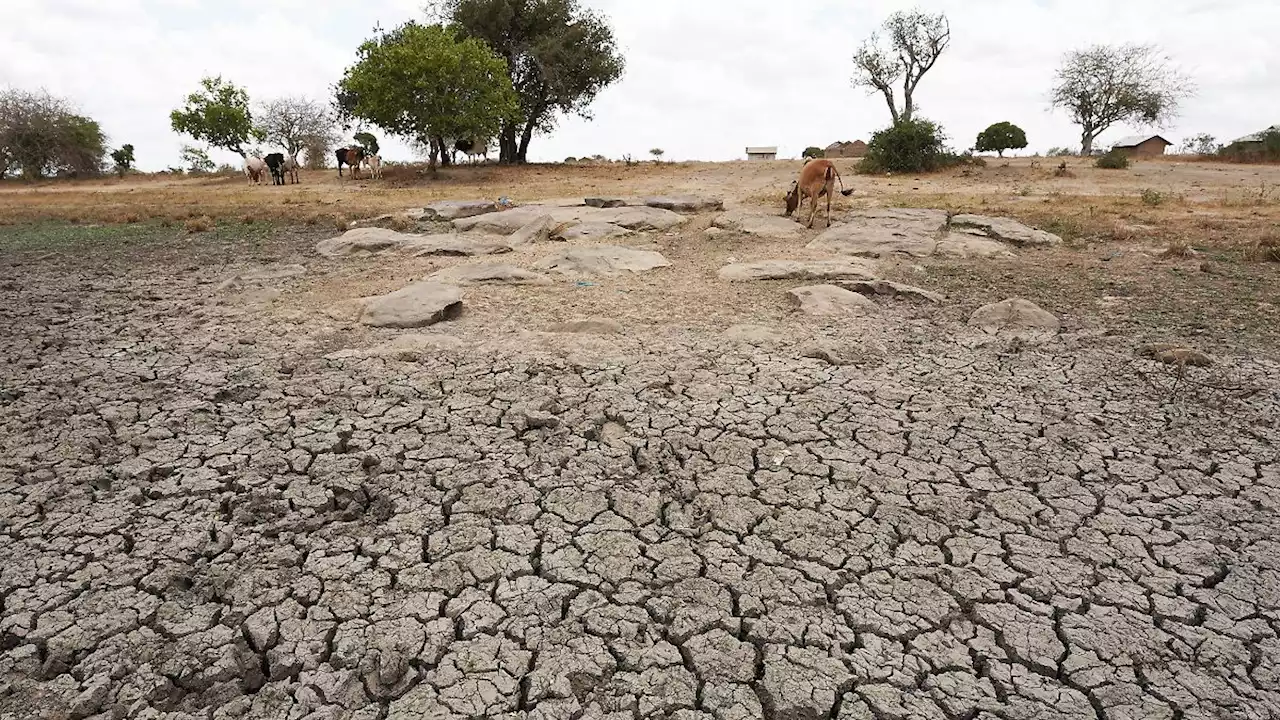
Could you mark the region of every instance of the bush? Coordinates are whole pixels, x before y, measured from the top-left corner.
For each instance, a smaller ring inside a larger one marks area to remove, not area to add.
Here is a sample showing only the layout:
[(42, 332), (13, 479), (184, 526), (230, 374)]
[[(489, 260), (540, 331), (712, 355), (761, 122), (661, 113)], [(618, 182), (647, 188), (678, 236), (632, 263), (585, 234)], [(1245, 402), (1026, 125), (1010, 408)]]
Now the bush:
[(811, 146), (804, 149), (802, 153), (803, 158), (822, 158), (826, 155), (824, 150), (815, 146)]
[(194, 217), (187, 220), (184, 224), (185, 231), (192, 234), (211, 230), (214, 226), (214, 222), (209, 216), (205, 215), (204, 216)]
[(1058, 157), (1073, 156), (1077, 153), (1070, 149), (1065, 147), (1054, 147), (1045, 152), (1045, 157)]
[(859, 172), (866, 173), (900, 172), (906, 173), (934, 171), (946, 166), (959, 163), (958, 156), (949, 154), (944, 146), (945, 138), (941, 126), (928, 120), (918, 119), (900, 122), (886, 129), (876, 132), (869, 143), (867, 154), (859, 165)]
[(1141, 194), (1141, 198), (1144, 204), (1151, 206), (1158, 206), (1162, 204), (1164, 200), (1164, 196), (1159, 192), (1153, 189), (1144, 189)]
[(1104, 169), (1127, 169), (1130, 165), (1129, 157), (1123, 152), (1112, 150), (1098, 158), (1095, 164), (1096, 167)]

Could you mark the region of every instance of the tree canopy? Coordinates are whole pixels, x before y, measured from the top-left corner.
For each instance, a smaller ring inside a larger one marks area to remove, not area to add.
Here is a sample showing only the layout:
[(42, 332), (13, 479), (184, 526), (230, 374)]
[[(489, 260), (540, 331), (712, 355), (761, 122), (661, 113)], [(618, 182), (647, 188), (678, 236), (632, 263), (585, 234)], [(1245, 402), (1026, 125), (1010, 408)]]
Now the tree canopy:
[(325, 104), (317, 100), (301, 96), (286, 96), (264, 102), (260, 107), (256, 126), (266, 141), (283, 148), (287, 156), (295, 158), (304, 148), (320, 146), (329, 149), (339, 141), (335, 129), (336, 120), (331, 109)]
[[(855, 69), (853, 86), (866, 88), (873, 94), (877, 92), (883, 95), (890, 110), (893, 123), (913, 120), (915, 107), (914, 94), (923, 76), (932, 69), (950, 43), (950, 27), (946, 14), (931, 15), (918, 10), (894, 12), (883, 24), (883, 32), (887, 39), (887, 45), (882, 44), (880, 33), (872, 34), (859, 48), (853, 58)], [(900, 81), (902, 89), (902, 103), (900, 109), (895, 96), (895, 87)]]
[(1025, 132), (1019, 127), (1006, 121), (993, 124), (979, 134), (974, 148), (975, 152), (997, 152), (1002, 158), (1004, 151), (1011, 149), (1022, 149), (1027, 147), (1028, 143)]
[(380, 145), (376, 137), (371, 133), (362, 131), (354, 134), (353, 139), (363, 148), (366, 153), (375, 155), (379, 153)]
[(15, 89), (0, 91), (0, 176), (16, 173), (29, 180), (51, 175), (94, 175), (101, 172), (106, 149), (105, 136), (97, 122), (80, 114), (71, 102), (43, 91), (31, 92)]
[(528, 148), (534, 133), (551, 131), (560, 114), (575, 114), (590, 118), (589, 106), (603, 89), (621, 78), (626, 64), (605, 17), (580, 7), (578, 0), (443, 0), (444, 16), (469, 36), (481, 39), (506, 61), (511, 84), (519, 98), (518, 114), (503, 123), (499, 134), (500, 162), (522, 163), (527, 161)]
[(1057, 73), (1051, 96), (1051, 106), (1067, 110), (1075, 124), (1081, 125), (1081, 155), (1089, 155), (1096, 137), (1115, 124), (1124, 123), (1140, 126), (1161, 126), (1177, 116), (1180, 102), (1194, 94), (1194, 87), (1190, 79), (1172, 66), (1167, 58), (1154, 46), (1128, 44), (1117, 46), (1098, 45), (1068, 53)]
[(188, 96), (183, 107), (172, 111), (170, 117), (173, 130), (215, 147), (232, 151), (244, 156), (243, 145), (252, 140), (263, 141), (266, 133), (254, 126), (247, 92), (218, 77), (204, 77), (201, 82), (202, 91), (198, 91)]
[(338, 103), (354, 117), (431, 148), (431, 166), (434, 170), (444, 138), (490, 136), (519, 111), (505, 62), (477, 39), (460, 37), (451, 28), (410, 22), (373, 38), (360, 45), (356, 63), (347, 69), (337, 88)]
[(135, 160), (134, 155), (134, 146), (131, 144), (124, 144), (118, 149), (111, 152), (111, 157), (117, 173), (122, 179), (131, 168)]

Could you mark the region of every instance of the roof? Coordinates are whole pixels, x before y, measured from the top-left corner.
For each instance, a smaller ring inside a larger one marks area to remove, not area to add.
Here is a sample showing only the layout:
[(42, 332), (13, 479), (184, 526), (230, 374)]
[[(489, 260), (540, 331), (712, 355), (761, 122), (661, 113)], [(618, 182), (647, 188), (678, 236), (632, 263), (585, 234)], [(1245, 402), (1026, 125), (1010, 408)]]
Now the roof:
[(777, 154), (777, 146), (768, 147), (770, 146), (759, 146), (757, 147), (746, 147), (746, 154)]
[(826, 150), (835, 150), (852, 147), (865, 146), (865, 142), (861, 140), (855, 141), (838, 141), (827, 146)]
[(1233, 141), (1235, 143), (1239, 143), (1262, 142), (1264, 138), (1262, 137), (1269, 132), (1280, 131), (1280, 125), (1274, 125), (1266, 129), (1244, 136)]
[(1113, 144), (1113, 148), (1131, 148), (1153, 139), (1159, 139), (1167, 145), (1173, 145), (1173, 143), (1158, 135), (1133, 135), (1122, 138)]

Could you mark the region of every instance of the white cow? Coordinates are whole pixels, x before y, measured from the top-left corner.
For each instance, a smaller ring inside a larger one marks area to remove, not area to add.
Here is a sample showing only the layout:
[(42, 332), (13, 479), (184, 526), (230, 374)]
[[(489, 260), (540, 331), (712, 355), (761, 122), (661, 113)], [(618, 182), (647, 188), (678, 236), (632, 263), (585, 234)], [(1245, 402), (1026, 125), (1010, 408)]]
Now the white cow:
[(371, 178), (376, 179), (381, 179), (382, 175), (381, 168), (381, 160), (380, 155), (374, 154), (370, 154), (365, 157), (365, 163), (370, 173)]
[(256, 156), (251, 156), (245, 158), (245, 166), (244, 171), (250, 185), (258, 184), (260, 182), (266, 182), (269, 177), (269, 169), (264, 159)]
[(299, 170), (300, 166), (295, 156), (289, 156), (285, 158), (284, 167), (284, 172), (290, 177), (292, 184), (297, 184), (300, 182), (299, 177)]

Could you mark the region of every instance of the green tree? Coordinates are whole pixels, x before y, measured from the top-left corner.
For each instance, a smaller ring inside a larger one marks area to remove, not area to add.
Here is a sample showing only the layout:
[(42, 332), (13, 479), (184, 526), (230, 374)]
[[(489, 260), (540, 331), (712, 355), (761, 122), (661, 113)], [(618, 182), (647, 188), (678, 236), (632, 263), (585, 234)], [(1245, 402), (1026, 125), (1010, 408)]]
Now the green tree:
[(825, 151), (821, 148), (815, 146), (811, 146), (804, 149), (802, 153), (802, 157), (807, 158), (823, 158), (825, 155)]
[(1025, 132), (1019, 127), (1007, 121), (993, 124), (978, 135), (974, 150), (978, 152), (987, 152), (996, 151), (1001, 158), (1005, 150), (1026, 148), (1028, 144)]
[(134, 162), (134, 146), (130, 144), (125, 144), (111, 153), (111, 157), (118, 175), (123, 178), (131, 168)]
[(443, 146), (443, 137), (489, 137), (519, 110), (507, 73), (507, 65), (479, 40), (459, 37), (453, 30), (437, 25), (426, 26), (411, 22), (364, 42), (359, 49), (357, 62), (347, 69), (336, 91), (340, 107), (345, 102), (350, 115), (430, 148), (430, 167), (434, 172), (439, 156), (448, 149)]
[[(882, 29), (888, 37), (888, 46), (882, 45), (878, 34), (872, 34), (854, 54), (855, 73), (852, 84), (856, 87), (864, 87), (873, 94), (878, 92), (883, 95), (890, 110), (893, 123), (912, 120), (915, 108), (914, 94), (921, 79), (935, 64), (950, 42), (949, 22), (945, 14), (930, 15), (919, 10), (894, 12), (884, 23)], [(902, 89), (902, 104), (900, 109), (895, 97), (895, 85), (900, 82)]]
[(444, 15), (468, 35), (484, 40), (507, 64), (512, 86), (519, 97), (519, 113), (503, 123), (499, 136), (500, 162), (525, 164), (534, 132), (550, 132), (561, 114), (575, 114), (590, 119), (589, 106), (603, 89), (621, 78), (625, 64), (611, 29), (604, 17), (580, 7), (578, 0), (443, 0)]
[(660, 162), (665, 152), (662, 148), (652, 148), (649, 152), (654, 158), (656, 162)]
[(0, 176), (16, 172), (29, 181), (50, 175), (76, 176), (95, 175), (101, 172), (106, 149), (105, 136), (97, 122), (79, 114), (70, 101), (42, 91), (37, 92), (9, 89), (0, 92)]
[(206, 173), (212, 171), (216, 166), (205, 150), (189, 145), (183, 145), (181, 151), (180, 158), (182, 163), (191, 174)]
[(352, 138), (363, 148), (366, 153), (375, 155), (378, 154), (380, 147), (378, 140), (374, 135), (368, 132), (357, 132)]
[(1194, 94), (1194, 85), (1188, 77), (1173, 67), (1155, 46), (1127, 44), (1119, 46), (1098, 45), (1069, 53), (1057, 73), (1056, 82), (1051, 94), (1051, 105), (1068, 111), (1073, 121), (1082, 127), (1081, 155), (1090, 156), (1096, 137), (1116, 123), (1127, 123), (1139, 126), (1160, 126), (1177, 116), (1180, 102)]
[(867, 154), (859, 164), (859, 171), (865, 173), (900, 172), (924, 172), (936, 170), (948, 163), (948, 152), (945, 146), (945, 136), (940, 126), (926, 119), (903, 120), (884, 130), (876, 132), (869, 143)]
[(232, 151), (245, 156), (243, 146), (252, 139), (260, 142), (266, 139), (266, 133), (254, 126), (247, 92), (218, 77), (203, 77), (201, 84), (203, 90), (189, 95), (183, 108), (172, 111), (170, 116), (172, 129), (215, 147)]

